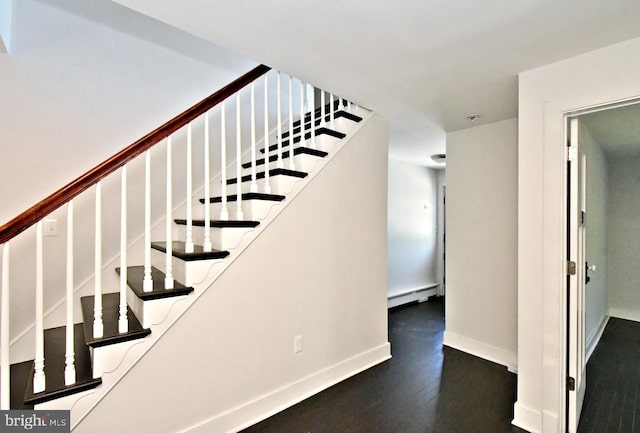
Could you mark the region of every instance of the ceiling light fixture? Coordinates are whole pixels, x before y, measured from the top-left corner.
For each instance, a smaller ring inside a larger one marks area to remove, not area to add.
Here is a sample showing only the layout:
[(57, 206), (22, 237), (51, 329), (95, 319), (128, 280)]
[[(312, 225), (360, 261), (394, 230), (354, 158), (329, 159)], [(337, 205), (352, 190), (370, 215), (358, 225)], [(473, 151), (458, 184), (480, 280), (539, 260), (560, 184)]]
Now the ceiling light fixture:
[(446, 154), (434, 154), (436, 155), (432, 155), (431, 158), (434, 162), (439, 163), (444, 163), (446, 160)]
[(472, 122), (476, 121), (479, 117), (480, 119), (480, 114), (476, 113), (474, 113), (466, 116), (466, 119)]

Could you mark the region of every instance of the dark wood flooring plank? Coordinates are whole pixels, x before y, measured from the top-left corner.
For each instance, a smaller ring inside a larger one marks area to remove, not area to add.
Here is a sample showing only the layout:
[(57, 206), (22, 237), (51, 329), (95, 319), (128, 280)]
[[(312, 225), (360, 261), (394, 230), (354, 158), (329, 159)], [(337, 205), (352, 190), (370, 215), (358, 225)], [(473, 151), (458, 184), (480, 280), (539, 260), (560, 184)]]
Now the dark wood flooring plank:
[(587, 386), (583, 408), (579, 425), (578, 433), (640, 433), (640, 323), (623, 319), (611, 318), (607, 325), (600, 341), (589, 361), (587, 367)]

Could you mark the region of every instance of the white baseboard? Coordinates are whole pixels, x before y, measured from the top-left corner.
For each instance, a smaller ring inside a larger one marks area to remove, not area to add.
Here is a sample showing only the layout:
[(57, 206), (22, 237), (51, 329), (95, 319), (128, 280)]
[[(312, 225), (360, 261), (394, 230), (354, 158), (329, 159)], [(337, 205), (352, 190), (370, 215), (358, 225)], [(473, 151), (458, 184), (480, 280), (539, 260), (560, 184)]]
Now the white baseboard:
[(618, 308), (609, 308), (609, 316), (622, 319), (640, 322), (640, 311), (636, 310), (630, 310)]
[(605, 328), (609, 320), (610, 316), (604, 316), (599, 326), (592, 333), (587, 339), (586, 352), (586, 360), (588, 361), (593, 352), (597, 346), (601, 338)]
[(420, 288), (405, 290), (388, 295), (388, 308), (392, 308), (398, 306), (417, 301), (422, 302), (426, 301), (431, 296), (438, 295), (439, 291), (438, 289), (439, 285), (438, 283), (432, 283)]
[(255, 424), (277, 413), (342, 381), (391, 358), (390, 344), (386, 343), (333, 365), (297, 381), (222, 413), (212, 417), (184, 430), (183, 432), (198, 433), (213, 432), (236, 432)]
[(444, 333), (443, 344), (445, 345), (479, 357), (505, 366), (510, 371), (517, 372), (517, 355), (515, 351), (510, 351), (481, 342), (470, 338), (446, 331)]
[(517, 401), (514, 406), (514, 417), (512, 424), (531, 433), (540, 433), (542, 425), (542, 417), (540, 412), (533, 410), (522, 405)]

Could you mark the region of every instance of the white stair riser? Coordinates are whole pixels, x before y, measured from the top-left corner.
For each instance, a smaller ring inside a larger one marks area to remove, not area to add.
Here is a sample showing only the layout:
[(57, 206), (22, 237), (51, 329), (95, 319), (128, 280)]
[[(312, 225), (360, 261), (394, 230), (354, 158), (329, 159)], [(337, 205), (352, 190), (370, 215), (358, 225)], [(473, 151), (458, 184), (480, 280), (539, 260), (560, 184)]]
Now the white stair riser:
[(104, 373), (112, 371), (118, 367), (122, 361), (123, 353), (126, 353), (129, 347), (142, 342), (139, 340), (132, 340), (116, 344), (93, 348), (90, 348), (92, 362), (93, 378), (96, 379), (102, 377)]
[[(293, 185), (302, 179), (292, 176), (278, 175), (270, 176), (269, 181), (271, 189), (270, 194), (278, 194), (285, 195), (291, 192)], [(242, 193), (255, 192), (263, 193), (267, 192), (265, 187), (265, 183), (264, 179), (258, 179), (257, 181), (258, 191), (251, 191), (251, 181), (242, 182)], [(213, 197), (221, 195), (221, 185), (217, 183), (211, 185), (211, 196)], [(227, 195), (236, 194), (237, 190), (236, 184), (226, 186)]]
[[(190, 288), (194, 284), (203, 280), (214, 265), (225, 259), (216, 259), (189, 261), (182, 260), (176, 257), (172, 257), (172, 271), (174, 280)], [(158, 250), (152, 249), (151, 254), (151, 265), (166, 273), (166, 254)]]
[[(243, 219), (249, 221), (263, 220), (267, 217), (273, 206), (279, 206), (280, 202), (277, 201), (261, 200), (250, 199), (252, 200), (243, 200), (241, 205), (243, 214)], [(210, 211), (211, 219), (219, 219), (222, 206), (222, 203), (210, 203)], [(229, 213), (230, 219), (239, 219), (237, 213), (237, 204), (236, 200), (231, 202), (227, 202), (227, 209)], [(193, 213), (193, 219), (204, 219), (204, 205), (200, 205)]]
[(156, 325), (162, 323), (169, 313), (172, 306), (177, 302), (184, 301), (189, 295), (143, 301), (135, 295), (132, 290), (129, 289), (127, 293), (127, 302), (130, 309), (135, 313), (143, 328), (149, 328), (153, 325)]
[[(240, 242), (245, 235), (254, 230), (254, 228), (243, 228), (229, 227), (221, 228), (211, 227), (211, 240), (213, 248), (219, 250), (227, 250), (231, 248), (235, 248)], [(195, 244), (203, 245), (204, 237), (204, 227), (194, 226), (192, 228), (192, 236)], [(186, 225), (178, 225), (178, 240), (186, 240)]]
[[(313, 172), (313, 171), (322, 158), (320, 157), (307, 154), (299, 154), (294, 156), (294, 160), (295, 170), (304, 172), (309, 173)], [(290, 158), (283, 158), (282, 163), (282, 168), (290, 169)], [(271, 161), (269, 165), (270, 169), (274, 169), (278, 168), (278, 161)], [(243, 169), (243, 175), (251, 175), (251, 167)], [(258, 172), (264, 170), (264, 165), (260, 165), (255, 168)]]

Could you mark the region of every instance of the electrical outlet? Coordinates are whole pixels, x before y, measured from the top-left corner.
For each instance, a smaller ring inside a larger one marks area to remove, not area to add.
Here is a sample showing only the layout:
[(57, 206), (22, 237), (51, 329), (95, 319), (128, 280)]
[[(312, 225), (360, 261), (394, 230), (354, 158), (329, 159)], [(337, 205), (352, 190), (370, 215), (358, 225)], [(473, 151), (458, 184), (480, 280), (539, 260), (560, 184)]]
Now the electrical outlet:
[(47, 219), (43, 220), (43, 236), (46, 237), (53, 237), (57, 236), (57, 220), (55, 219)]
[(298, 354), (302, 352), (303, 352), (303, 336), (301, 335), (294, 337), (294, 354)]

